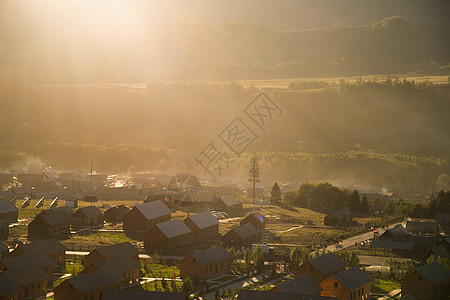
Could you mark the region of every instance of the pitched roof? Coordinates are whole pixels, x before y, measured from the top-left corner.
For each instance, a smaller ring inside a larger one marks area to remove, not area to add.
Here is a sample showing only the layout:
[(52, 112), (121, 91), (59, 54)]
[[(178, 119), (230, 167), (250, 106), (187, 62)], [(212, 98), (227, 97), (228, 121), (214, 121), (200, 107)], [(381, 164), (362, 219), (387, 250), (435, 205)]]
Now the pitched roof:
[(434, 245), (431, 249), (432, 254), (433, 254), (437, 257), (450, 257), (449, 253), (445, 247), (441, 244), (437, 244), (439, 245)]
[(53, 238), (54, 239), (42, 240), (36, 241), (30, 244), (21, 244), (17, 247), (20, 247), (24, 252), (29, 253), (41, 253), (46, 255), (50, 255), (62, 252), (64, 252), (68, 249), (65, 246), (60, 243), (57, 239)]
[(370, 243), (370, 247), (381, 248), (390, 249), (409, 250), (413, 250), (414, 244), (413, 242), (403, 241), (389, 240), (375, 239)]
[(47, 267), (52, 265), (56, 265), (56, 262), (48, 256), (43, 254), (33, 253), (23, 255), (15, 256), (3, 259), (3, 263), (7, 266), (8, 270), (11, 270), (31, 267), (33, 266), (41, 268), (43, 267)]
[(140, 264), (134, 259), (130, 256), (125, 255), (125, 256), (111, 258), (111, 259), (100, 260), (93, 263), (98, 269), (116, 269), (119, 273), (123, 273), (138, 269), (140, 268)]
[(384, 233), (383, 232), (382, 236), (388, 233), (394, 237), (410, 236), (411, 234), (400, 224), (399, 224), (395, 226), (395, 227), (388, 230)]
[(14, 294), (14, 293), (18, 293), (20, 292), (20, 288), (4, 273), (6, 272), (0, 272), (0, 297), (8, 296)]
[(23, 268), (19, 269), (9, 270), (3, 272), (18, 286), (20, 287), (40, 282), (49, 279), (48, 275), (38, 267), (31, 267)]
[(125, 243), (121, 243), (97, 248), (93, 251), (96, 251), (102, 255), (106, 259), (110, 259), (116, 257), (121, 257), (126, 255), (129, 256), (134, 256), (139, 254), (138, 250), (130, 243), (128, 242), (123, 242)]
[(228, 206), (240, 205), (242, 203), (233, 196), (231, 195), (227, 195), (225, 196), (221, 196), (220, 198), (225, 205)]
[(306, 275), (302, 275), (291, 280), (286, 281), (276, 286), (284, 292), (288, 293), (308, 295), (312, 295), (320, 293), (323, 289), (314, 281)]
[(312, 259), (308, 261), (315, 267), (322, 273), (324, 274), (335, 271), (335, 270), (346, 267), (345, 263), (338, 257), (334, 254), (333, 253), (329, 253)]
[(259, 221), (259, 222), (263, 222), (267, 221), (266, 217), (259, 212), (253, 212), (251, 213), (244, 218), (243, 220), (247, 219), (252, 218)]
[(339, 211), (334, 211), (328, 215), (327, 216), (331, 215), (339, 219), (339, 218), (343, 218), (344, 217), (343, 213), (342, 213)]
[(102, 300), (122, 300), (126, 299), (141, 300), (186, 300), (188, 297), (188, 295), (183, 293), (174, 293), (164, 292), (148, 291), (128, 289), (119, 290), (117, 289), (109, 289), (105, 291)]
[(189, 216), (186, 218), (192, 220), (193, 223), (200, 229), (206, 228), (212, 226), (218, 225), (219, 223), (216, 217), (214, 217), (211, 213), (207, 212), (202, 212), (204, 213), (201, 213)]
[(157, 201), (147, 202), (140, 205), (135, 206), (135, 209), (139, 210), (144, 216), (145, 218), (149, 220), (154, 219), (161, 216), (170, 214), (171, 212), (169, 208), (168, 208), (162, 201), (158, 200)]
[(55, 225), (60, 224), (69, 223), (73, 222), (73, 217), (65, 211), (63, 210), (56, 211), (52, 211), (48, 210), (49, 211), (42, 211), (44, 212), (35, 217), (40, 218), (45, 221), (48, 225)]
[(353, 267), (353, 268), (343, 271), (332, 276), (337, 280), (337, 281), (350, 291), (354, 290), (368, 283), (373, 281), (373, 279), (367, 275), (367, 274), (357, 267)]
[(259, 232), (252, 224), (248, 223), (245, 224), (231, 229), (231, 231), (234, 231), (237, 235), (243, 239), (259, 234)]
[(170, 238), (178, 236), (189, 233), (192, 231), (179, 219), (175, 219), (173, 220), (164, 222), (156, 224), (155, 226), (168, 238)]
[(66, 280), (70, 284), (78, 291), (82, 293), (95, 290), (107, 286), (117, 284), (124, 281), (126, 279), (121, 275), (117, 271), (109, 269), (102, 269), (97, 271), (77, 276)]
[(336, 300), (339, 298), (323, 296), (308, 295), (304, 295), (288, 293), (265, 292), (265, 291), (244, 290), (240, 290), (238, 294), (237, 300), (252, 300), (256, 299), (261, 300)]
[(437, 284), (441, 282), (450, 278), (450, 271), (449, 271), (440, 264), (436, 262), (431, 262), (433, 263), (428, 264), (417, 269), (417, 271), (434, 284)]
[(350, 216), (352, 215), (351, 211), (347, 208), (342, 208), (344, 209), (340, 209), (339, 212), (343, 214), (345, 216)]
[(0, 213), (6, 213), (18, 211), (18, 208), (9, 200), (0, 200)]
[(431, 222), (423, 222), (407, 221), (406, 226), (406, 230), (411, 233), (430, 233), (434, 234), (437, 233), (438, 229), (437, 223)]
[(88, 218), (93, 218), (99, 216), (103, 216), (103, 214), (99, 208), (94, 206), (90, 206), (86, 207), (83, 207), (78, 209), (75, 213), (75, 215), (82, 214), (86, 216)]
[(202, 264), (206, 265), (223, 260), (228, 258), (232, 258), (232, 254), (227, 251), (224, 247), (220, 246), (212, 248), (211, 248), (199, 251), (192, 252), (191, 255)]

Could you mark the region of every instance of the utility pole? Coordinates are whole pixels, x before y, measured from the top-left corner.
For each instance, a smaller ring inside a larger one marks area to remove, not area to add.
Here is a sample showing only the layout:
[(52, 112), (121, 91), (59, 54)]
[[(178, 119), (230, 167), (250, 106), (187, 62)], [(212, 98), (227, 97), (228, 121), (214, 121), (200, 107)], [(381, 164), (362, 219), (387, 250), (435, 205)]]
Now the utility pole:
[(249, 179), (250, 180), (247, 181), (252, 182), (253, 199), (253, 203), (257, 202), (256, 201), (256, 183), (259, 182), (259, 168), (258, 164), (259, 160), (257, 155), (255, 154), (253, 154), (250, 159)]
[(93, 193), (93, 161), (91, 158), (90, 162), (90, 166), (91, 172), (90, 171), (91, 179), (90, 177), (91, 181), (91, 186), (90, 191), (91, 189), (91, 196)]

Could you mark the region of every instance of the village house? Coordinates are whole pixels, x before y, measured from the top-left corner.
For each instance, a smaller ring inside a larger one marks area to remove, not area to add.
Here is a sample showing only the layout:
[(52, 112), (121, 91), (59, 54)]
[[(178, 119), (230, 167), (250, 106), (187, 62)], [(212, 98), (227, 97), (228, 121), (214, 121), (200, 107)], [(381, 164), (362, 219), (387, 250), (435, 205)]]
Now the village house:
[(185, 225), (187, 225), (192, 232), (192, 234), (195, 239), (210, 236), (219, 235), (219, 223), (216, 217), (214, 217), (211, 213), (207, 212), (201, 213), (189, 216), (183, 221)]
[(8, 222), (1, 220), (0, 221), (0, 240), (7, 240), (9, 236), (9, 226)]
[(439, 231), (444, 233), (445, 234), (449, 234), (450, 232), (450, 213), (439, 212), (441, 213), (436, 213), (435, 218), (436, 223), (438, 223), (438, 225)]
[(68, 249), (63, 245), (56, 239), (50, 239), (44, 240), (36, 241), (30, 244), (20, 244), (8, 255), (11, 257), (28, 254), (42, 254), (46, 255), (56, 262), (56, 266), (65, 265), (65, 251)]
[(430, 300), (448, 294), (450, 286), (450, 272), (436, 261), (415, 270), (403, 278), (401, 284), (401, 294), (404, 295), (411, 294), (421, 300)]
[(0, 272), (0, 300), (18, 300), (19, 296), (20, 288), (17, 286), (15, 284), (4, 272)]
[(106, 222), (114, 223), (114, 224), (122, 222), (124, 217), (129, 211), (129, 209), (124, 205), (120, 205), (118, 206), (112, 207), (105, 211), (104, 213), (104, 217)]
[(259, 231), (264, 231), (266, 227), (267, 223), (267, 219), (259, 212), (253, 212), (248, 215), (243, 219), (239, 222), (241, 226), (248, 223), (252, 224), (254, 228), (255, 228)]
[(37, 215), (28, 225), (28, 238), (37, 237), (47, 237), (51, 235), (62, 233), (70, 233), (71, 223), (74, 221), (71, 215), (62, 210), (57, 211), (44, 211)]
[(70, 278), (64, 281), (53, 290), (55, 300), (102, 300), (105, 291), (109, 289), (122, 289), (125, 278), (119, 274), (115, 270), (105, 269), (96, 271)]
[(306, 275), (302, 275), (291, 280), (289, 280), (277, 285), (270, 290), (270, 292), (276, 292), (296, 294), (309, 295), (315, 295), (319, 296), (321, 291), (323, 290), (319, 285)]
[(84, 268), (78, 275), (80, 275), (104, 269), (113, 269), (117, 271), (121, 275), (126, 279), (123, 283), (124, 287), (129, 286), (127, 285), (138, 283), (139, 279), (140, 264), (134, 259), (130, 256), (121, 256), (119, 257), (114, 257), (109, 259), (101, 260), (94, 262), (90, 265)]
[(123, 227), (125, 231), (141, 231), (146, 232), (152, 228), (156, 224), (168, 221), (171, 219), (171, 211), (163, 202), (159, 201), (148, 202), (134, 207), (124, 216), (123, 221)]
[(144, 241), (144, 246), (146, 250), (155, 249), (167, 249), (176, 247), (187, 244), (192, 241), (192, 231), (179, 219), (175, 219), (167, 222), (159, 223), (154, 226), (145, 234)]
[(18, 208), (9, 200), (0, 200), (0, 220), (6, 221), (9, 223), (16, 222), (18, 219)]
[(413, 235), (419, 235), (417, 236), (428, 235), (432, 235), (434, 236), (438, 234), (438, 224), (434, 222), (422, 222), (412, 221), (408, 221), (407, 220), (405, 229), (410, 233)]
[(331, 213), (326, 215), (324, 218), (324, 225), (329, 226), (339, 226), (347, 223), (351, 223), (352, 221), (352, 214), (348, 208), (342, 208), (344, 209), (337, 210)]
[(25, 269), (31, 267), (39, 267), (43, 271), (51, 278), (53, 274), (54, 267), (56, 266), (56, 262), (47, 256), (47, 255), (35, 253), (30, 253), (32, 254), (28, 254), (6, 258), (0, 261), (0, 271), (3, 271), (19, 269)]
[(345, 270), (346, 264), (338, 257), (334, 253), (329, 253), (324, 255), (314, 258), (302, 264), (294, 270), (294, 277), (305, 275), (309, 277), (318, 284), (329, 277)]
[(83, 207), (78, 209), (73, 215), (73, 225), (78, 226), (94, 226), (103, 225), (104, 221), (104, 217), (103, 214), (99, 208), (94, 206), (89, 206), (87, 207)]
[(335, 297), (341, 300), (365, 300), (370, 296), (373, 279), (367, 275), (367, 274), (357, 267), (352, 268), (344, 271), (330, 276), (319, 284), (323, 291), (319, 294), (322, 296), (326, 296)]
[(221, 274), (230, 273), (233, 256), (222, 246), (212, 248), (193, 252), (180, 261), (180, 277), (185, 278), (188, 276), (194, 279), (203, 281)]
[(222, 238), (225, 245), (234, 247), (239, 249), (243, 247), (249, 247), (253, 244), (260, 242), (262, 238), (262, 233), (255, 228), (252, 224), (246, 222), (246, 224), (230, 229)]
[(12, 190), (8, 189), (10, 190), (2, 191), (4, 190), (0, 190), (0, 200), (12, 200), (16, 198), (16, 196), (12, 191)]
[(45, 298), (49, 276), (43, 271), (38, 267), (33, 266), (27, 268), (10, 270), (2, 272), (4, 274), (9, 277), (9, 278), (20, 290), (18, 297), (18, 299), (28, 299)]
[(4, 259), (9, 253), (9, 249), (7, 245), (6, 247), (6, 245), (0, 238), (0, 259)]
[(96, 262), (101, 260), (112, 259), (118, 257), (128, 256), (132, 258), (137, 262), (139, 262), (139, 256), (138, 258), (139, 253), (137, 249), (129, 242), (126, 242), (107, 246), (99, 247), (93, 250), (87, 255), (83, 259), (83, 265), (85, 268)]
[(238, 213), (242, 213), (243, 209), (242, 207), (242, 203), (233, 196), (231, 195), (224, 195), (226, 196), (221, 196), (219, 197), (215, 196), (212, 201), (212, 208), (217, 211), (222, 211), (232, 215)]
[(114, 289), (106, 290), (102, 299), (103, 300), (121, 300), (125, 299), (148, 300), (188, 300), (189, 298), (187, 294), (181, 293), (160, 292), (154, 291), (147, 291), (131, 289), (126, 289), (120, 290)]
[(433, 255), (436, 257), (445, 258), (450, 258), (450, 254), (448, 250), (444, 245), (446, 245), (441, 243), (433, 246), (428, 250), (422, 259), (422, 262), (426, 263), (429, 257)]

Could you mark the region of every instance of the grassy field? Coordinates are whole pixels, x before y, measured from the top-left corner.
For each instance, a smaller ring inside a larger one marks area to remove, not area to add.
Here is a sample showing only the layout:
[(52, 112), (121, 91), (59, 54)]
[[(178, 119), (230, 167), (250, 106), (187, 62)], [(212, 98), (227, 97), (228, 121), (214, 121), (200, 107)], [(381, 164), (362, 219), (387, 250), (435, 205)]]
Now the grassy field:
[(390, 280), (378, 279), (374, 279), (373, 283), (372, 284), (371, 293), (384, 294), (388, 293), (393, 290), (396, 289), (400, 289), (402, 285), (398, 282)]

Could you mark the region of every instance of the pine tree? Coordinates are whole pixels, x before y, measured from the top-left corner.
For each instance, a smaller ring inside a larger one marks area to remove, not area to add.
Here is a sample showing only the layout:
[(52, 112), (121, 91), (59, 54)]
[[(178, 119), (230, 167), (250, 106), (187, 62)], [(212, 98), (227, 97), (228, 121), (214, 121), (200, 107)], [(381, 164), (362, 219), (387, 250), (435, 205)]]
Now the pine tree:
[(359, 212), (361, 209), (360, 201), (360, 197), (358, 191), (356, 190), (354, 190), (351, 195), (350, 198), (350, 204), (349, 202), (350, 210), (353, 212)]
[(364, 194), (361, 202), (361, 210), (362, 212), (367, 213), (369, 212), (369, 204), (367, 199), (366, 194)]
[(253, 201), (254, 204), (256, 201), (256, 183), (259, 182), (259, 167), (258, 162), (259, 164), (259, 159), (257, 155), (255, 154), (253, 154), (250, 159), (249, 178), (249, 180), (248, 181), (252, 183)]
[(259, 274), (261, 272), (264, 265), (264, 257), (261, 245), (259, 244), (258, 244), (255, 249), (253, 253), (253, 259), (256, 269), (256, 270)]
[(274, 204), (277, 204), (281, 202), (281, 190), (278, 184), (276, 183), (275, 183), (272, 188), (270, 194), (270, 202)]

